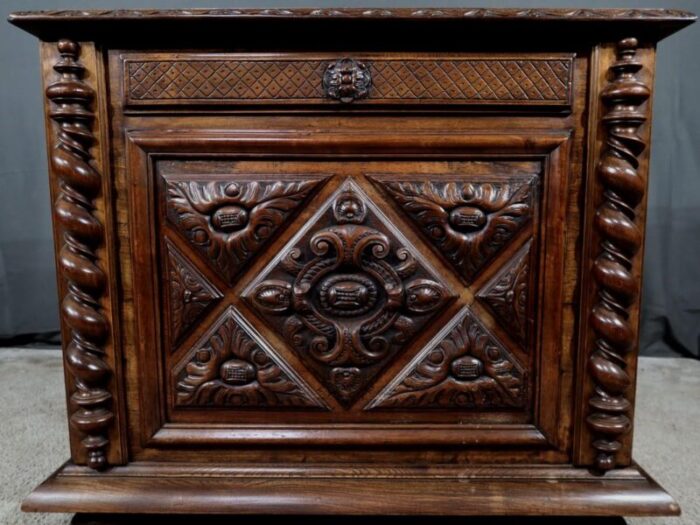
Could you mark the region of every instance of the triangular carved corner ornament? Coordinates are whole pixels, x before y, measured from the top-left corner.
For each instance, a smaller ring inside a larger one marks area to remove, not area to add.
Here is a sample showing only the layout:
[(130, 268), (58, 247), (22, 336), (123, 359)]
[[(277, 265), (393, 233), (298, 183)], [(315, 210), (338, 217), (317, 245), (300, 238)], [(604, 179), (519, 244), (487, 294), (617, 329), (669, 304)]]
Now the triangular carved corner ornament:
[(387, 364), (409, 345), (416, 334), (426, 330), (438, 330), (428, 322), (455, 300), (456, 296), (356, 183), (345, 181), (280, 253), (243, 292), (243, 298), (268, 325), (287, 341), (298, 356), (344, 407), (350, 407)]
[(238, 408), (291, 408), (328, 409), (326, 404), (255, 331), (235, 308), (230, 307), (188, 353), (182, 364), (174, 371), (176, 386), (176, 406), (206, 406)]
[(185, 256), (180, 253), (170, 241), (166, 240), (167, 274), (167, 299), (169, 326), (169, 332), (172, 350), (174, 350), (184, 336), (197, 321), (224, 296)]
[(527, 403), (527, 382), (526, 373), (517, 361), (477, 318), (469, 308), (465, 307), (379, 394), (365, 409), (442, 409), (446, 408), (466, 410), (521, 408)]
[(388, 179), (372, 176), (371, 180), (381, 189), (388, 194), (418, 227), (434, 248), (454, 269), (459, 276), (469, 285), (532, 219), (536, 202), (538, 176), (493, 182), (456, 181), (452, 180), (429, 181), (423, 176), (412, 178)]
[(283, 179), (260, 175), (251, 180), (235, 177), (225, 180), (192, 180), (166, 179), (166, 211), (169, 222), (182, 234), (221, 278), (230, 285), (244, 268), (264, 247), (273, 236), (289, 224), (289, 219), (299, 211), (310, 195), (320, 187), (328, 178), (313, 178)]
[(528, 345), (529, 335), (531, 331), (532, 315), (530, 304), (530, 253), (532, 241), (528, 241), (516, 254), (477, 294), (478, 299), (485, 304), (492, 313), (499, 324), (517, 341), (522, 345), (525, 350), (529, 350)]

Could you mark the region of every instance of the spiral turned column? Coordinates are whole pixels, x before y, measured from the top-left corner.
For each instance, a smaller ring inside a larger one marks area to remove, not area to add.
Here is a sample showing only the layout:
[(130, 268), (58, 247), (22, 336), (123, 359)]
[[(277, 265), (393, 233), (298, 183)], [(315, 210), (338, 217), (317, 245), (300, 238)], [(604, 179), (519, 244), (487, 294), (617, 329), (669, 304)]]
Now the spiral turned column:
[(591, 324), (596, 337), (594, 350), (589, 360), (589, 368), (594, 384), (594, 392), (589, 401), (590, 410), (587, 421), (594, 437), (592, 445), (596, 452), (595, 467), (603, 472), (614, 468), (617, 461), (616, 456), (621, 447), (619, 439), (631, 429), (630, 408), (627, 392), (631, 385), (631, 378), (626, 369), (627, 356), (636, 346), (636, 332), (630, 323), (630, 311), (639, 295), (639, 283), (632, 272), (633, 260), (642, 243), (642, 234), (634, 211), (643, 198), (646, 183), (638, 173), (639, 157), (647, 145), (638, 134), (638, 128), (647, 120), (645, 103), (650, 95), (650, 89), (636, 77), (643, 66), (635, 54), (639, 43), (633, 37), (618, 42), (617, 59), (609, 68), (613, 78), (601, 93), (602, 101), (608, 109), (602, 120), (606, 130), (605, 143), (597, 171), (603, 190), (603, 200), (595, 214), (595, 227), (601, 240), (599, 253), (594, 261), (593, 274), (598, 286), (598, 297), (591, 313)]
[(74, 379), (75, 389), (71, 396), (71, 425), (84, 436), (81, 442), (87, 453), (87, 465), (98, 470), (106, 466), (107, 433), (113, 417), (111, 410), (111, 395), (107, 388), (111, 370), (104, 358), (104, 345), (108, 336), (109, 324), (101, 312), (100, 301), (106, 291), (106, 276), (98, 265), (97, 250), (104, 240), (104, 229), (94, 212), (94, 201), (101, 192), (101, 176), (94, 167), (90, 149), (95, 141), (92, 129), (95, 116), (91, 109), (95, 93), (83, 80), (86, 68), (77, 61), (81, 49), (77, 43), (63, 39), (56, 44), (61, 57), (54, 66), (61, 78), (47, 87), (46, 95), (52, 102), (49, 115), (58, 125), (50, 158), (54, 175), (58, 181), (58, 195), (55, 204), (55, 215), (63, 234), (59, 258), (59, 269), (66, 284), (66, 293), (62, 303), (62, 317), (71, 334), (66, 349), (67, 366)]

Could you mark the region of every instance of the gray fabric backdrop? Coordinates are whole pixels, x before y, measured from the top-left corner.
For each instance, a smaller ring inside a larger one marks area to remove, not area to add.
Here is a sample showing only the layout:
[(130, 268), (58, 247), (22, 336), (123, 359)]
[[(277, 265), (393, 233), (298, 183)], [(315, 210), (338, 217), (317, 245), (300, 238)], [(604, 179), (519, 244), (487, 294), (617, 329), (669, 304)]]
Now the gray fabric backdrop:
[[(668, 352), (669, 348), (687, 355), (700, 355), (700, 150), (700, 108), (698, 93), (700, 82), (700, 22), (662, 42), (659, 47), (659, 64), (654, 103), (654, 146), (652, 155), (643, 300), (642, 351), (647, 354)], [(33, 37), (0, 21), (0, 149), (0, 338), (22, 334), (57, 330), (58, 323), (46, 170), (37, 43)], [(0, 10), (3, 20), (12, 10), (160, 7), (196, 7), (199, 3), (193, 0), (98, 0), (87, 2), (72, 0), (2, 0)], [(475, 0), (472, 5), (490, 7), (670, 7), (686, 9), (700, 13), (700, 0), (616, 0), (612, 3), (599, 0), (572, 2), (557, 0), (498, 0)], [(441, 7), (469, 5), (469, 0), (459, 2), (447, 1), (391, 2), (378, 0), (321, 2), (312, 0), (298, 2), (265, 0), (265, 7), (286, 7), (316, 5), (348, 7), (352, 6), (405, 7), (436, 5)], [(202, 7), (261, 7), (252, 2), (207, 0)]]

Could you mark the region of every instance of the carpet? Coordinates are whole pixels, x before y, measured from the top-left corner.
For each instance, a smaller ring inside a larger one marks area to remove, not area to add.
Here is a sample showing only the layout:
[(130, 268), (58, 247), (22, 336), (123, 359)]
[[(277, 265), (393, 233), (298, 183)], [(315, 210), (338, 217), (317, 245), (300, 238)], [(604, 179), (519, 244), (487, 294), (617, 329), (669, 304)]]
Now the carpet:
[[(0, 349), (0, 386), (2, 398), (0, 405), (0, 442), (2, 453), (0, 464), (0, 525), (69, 524), (71, 516), (64, 514), (22, 514), (19, 509), (20, 502), (32, 489), (68, 458), (67, 423), (60, 354), (54, 350), (22, 349)], [(641, 358), (640, 362), (635, 431), (635, 459), (678, 500), (684, 514), (679, 518), (637, 518), (628, 520), (629, 525), (700, 525), (700, 449), (698, 438), (700, 434), (700, 361), (676, 358)]]

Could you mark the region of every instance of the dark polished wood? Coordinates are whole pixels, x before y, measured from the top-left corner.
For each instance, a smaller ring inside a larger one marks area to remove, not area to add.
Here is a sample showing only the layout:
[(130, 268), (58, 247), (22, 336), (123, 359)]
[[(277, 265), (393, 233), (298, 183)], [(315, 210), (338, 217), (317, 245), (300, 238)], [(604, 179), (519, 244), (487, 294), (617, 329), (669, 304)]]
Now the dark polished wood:
[[(152, 525), (183, 525), (193, 523), (204, 525), (224, 525), (230, 523), (231, 518), (227, 517), (203, 515), (186, 516), (170, 515), (159, 516), (155, 515), (125, 515), (77, 514), (72, 521), (72, 525), (125, 525), (136, 522), (148, 523)], [(569, 516), (559, 517), (507, 517), (475, 516), (470, 518), (470, 522), (475, 525), (625, 525), (625, 520), (620, 517), (590, 517), (578, 518)], [(363, 522), (373, 525), (383, 524), (390, 525), (425, 525), (436, 517), (384, 516), (377, 516), (366, 516), (362, 518)], [(302, 521), (311, 525), (320, 525), (328, 519), (322, 516), (296, 515), (288, 519)], [(354, 525), (358, 518), (354, 516), (335, 516), (334, 520), (340, 525)], [(446, 525), (457, 525), (463, 523), (463, 518), (453, 518), (441, 516), (440, 521)], [(264, 519), (275, 519), (274, 515), (249, 517), (250, 521)], [(246, 517), (240, 515), (236, 520), (246, 525)]]
[[(398, 9), (202, 10), (17, 13), (10, 20), (41, 37), (46, 116), (70, 418), (71, 460), (24, 500), (24, 510), (91, 513), (288, 514), (483, 516), (602, 516), (679, 514), (678, 504), (631, 460), (641, 264), (656, 40), (694, 21), (692, 14), (673, 10)], [(75, 523), (93, 523), (99, 518), (81, 514)]]

